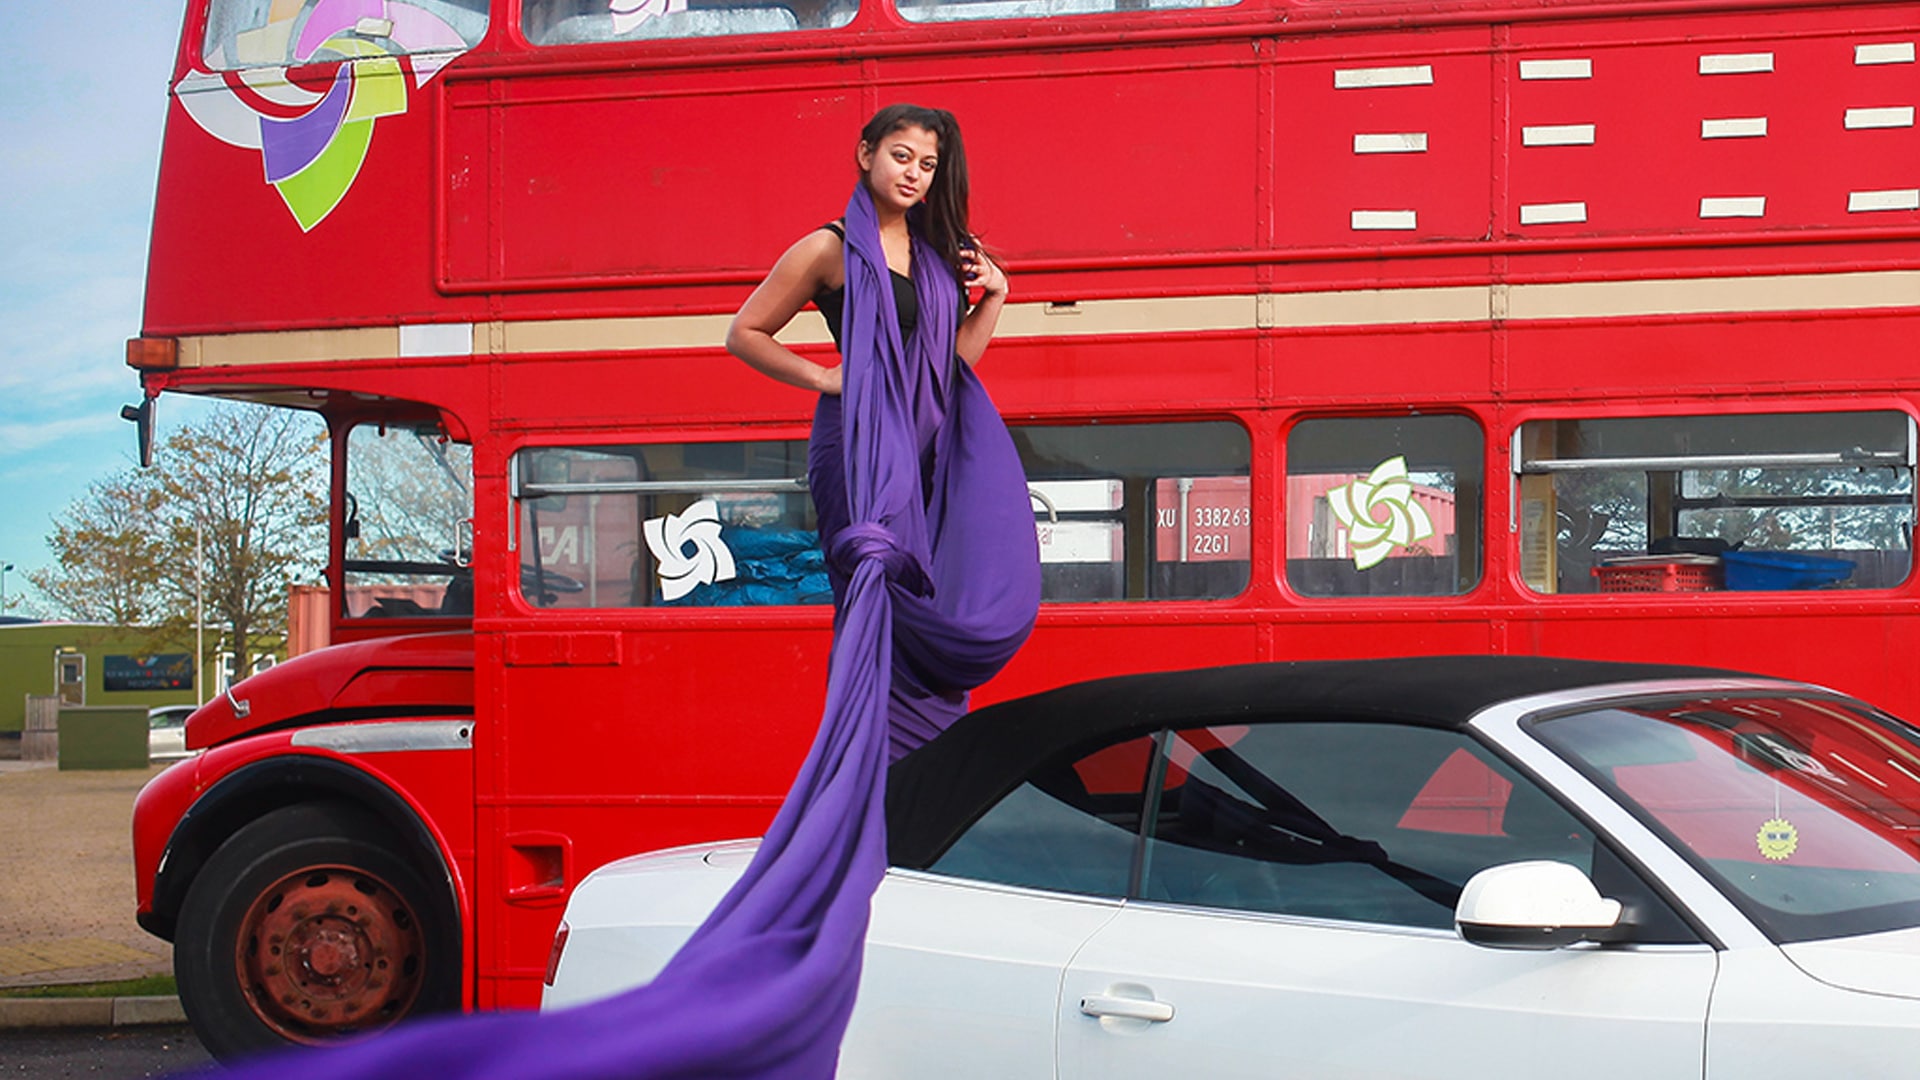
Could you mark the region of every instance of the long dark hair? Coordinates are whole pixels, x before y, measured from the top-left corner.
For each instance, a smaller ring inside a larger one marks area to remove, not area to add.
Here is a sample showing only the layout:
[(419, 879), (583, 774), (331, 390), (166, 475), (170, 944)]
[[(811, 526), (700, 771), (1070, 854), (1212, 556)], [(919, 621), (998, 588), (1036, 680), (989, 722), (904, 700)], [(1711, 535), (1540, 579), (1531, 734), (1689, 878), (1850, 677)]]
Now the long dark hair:
[(863, 127), (860, 140), (874, 153), (878, 153), (881, 140), (901, 128), (918, 127), (933, 133), (938, 143), (939, 161), (923, 202), (910, 213), (909, 219), (964, 284), (960, 256), (962, 249), (978, 247), (968, 228), (969, 182), (964, 146), (958, 121), (949, 111), (902, 103), (882, 107)]

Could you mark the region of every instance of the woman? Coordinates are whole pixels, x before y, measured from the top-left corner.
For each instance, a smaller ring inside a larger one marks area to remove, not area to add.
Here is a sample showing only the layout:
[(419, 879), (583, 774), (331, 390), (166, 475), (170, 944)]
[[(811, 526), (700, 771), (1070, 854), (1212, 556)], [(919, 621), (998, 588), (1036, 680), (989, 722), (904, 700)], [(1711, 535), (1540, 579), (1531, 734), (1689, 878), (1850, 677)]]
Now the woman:
[[(759, 371), (788, 384), (820, 392), (809, 449), (809, 481), (837, 604), (843, 607), (853, 559), (835, 555), (835, 542), (852, 519), (844, 435), (849, 406), (842, 400), (849, 372), (871, 372), (905, 400), (923, 501), (933, 498), (937, 438), (955, 390), (955, 356), (971, 365), (986, 351), (1008, 293), (1007, 275), (974, 242), (968, 228), (969, 183), (963, 143), (956, 118), (946, 111), (900, 103), (882, 109), (864, 126), (855, 156), (861, 174), (845, 218), (809, 233), (785, 253), (735, 317), (726, 336), (729, 351)], [(818, 306), (844, 359), (838, 367), (818, 365), (781, 345), (774, 337), (808, 302)], [(864, 297), (847, 289), (848, 273), (876, 269), (882, 255), (888, 286)], [(905, 524), (910, 556), (922, 573), (927, 560), (920, 522)], [(870, 506), (868, 516), (890, 521), (901, 515)], [(966, 288), (979, 287), (981, 299), (968, 310)], [(865, 459), (867, 473), (885, 471), (869, 451)]]
[[(1002, 270), (975, 245), (968, 231), (968, 175), (958, 122), (945, 111), (902, 104), (882, 108), (864, 127), (855, 157), (864, 187), (872, 200), (897, 302), (902, 338), (911, 338), (919, 314), (911, 287), (911, 237), (918, 232), (959, 280), (984, 291), (981, 299), (959, 322), (955, 352), (971, 366), (986, 351), (1007, 295), (1008, 281)], [(786, 348), (773, 338), (810, 302), (817, 305), (828, 322), (837, 346), (841, 344), (845, 246), (843, 220), (813, 231), (789, 248), (744, 304), (730, 326), (725, 344), (730, 352), (758, 370), (785, 383), (833, 397), (842, 393), (843, 368), (817, 365)]]
[[(997, 672), (1024, 640), (1034, 622), (1041, 591), (1036, 540), (1024, 472), (1007, 430), (970, 366), (985, 352), (1008, 294), (1007, 275), (974, 243), (968, 227), (969, 181), (958, 121), (946, 111), (899, 103), (882, 109), (864, 126), (855, 156), (860, 174), (843, 219), (808, 234), (785, 253), (735, 317), (726, 338), (730, 352), (772, 378), (820, 393), (809, 449), (808, 479), (836, 604), (836, 640), (860, 605), (887, 607), (892, 647), (890, 754), (895, 759), (944, 729), (966, 708), (967, 691)], [(782, 346), (774, 337), (809, 301), (821, 309), (842, 356), (838, 367), (820, 366)], [(882, 573), (889, 601), (870, 598)], [(982, 296), (969, 310), (965, 293), (974, 286)]]
[[(549, 1014), (505, 1014), (407, 1026), (370, 1041), (305, 1058), (310, 1074), (366, 1080), (407, 1080), (421, 1075), (646, 1080), (831, 1080), (858, 986), (871, 896), (886, 872), (885, 779), (889, 762), (938, 733), (964, 710), (968, 691), (1002, 668), (1031, 631), (1039, 601), (1041, 575), (1022, 465), (998, 413), (968, 367), (986, 348), (1008, 289), (1004, 273), (969, 243), (964, 156), (954, 118), (938, 110), (893, 105), (868, 123), (858, 151), (862, 174), (842, 223), (807, 236), (786, 253), (735, 318), (728, 348), (761, 372), (822, 393), (809, 455), (809, 477), (836, 590), (835, 636), (820, 731), (783, 804), (741, 877), (651, 984), (580, 1008)], [(820, 304), (842, 349), (839, 368), (817, 366), (780, 346), (771, 336), (809, 301)], [(278, 1080), (286, 1060), (274, 1057), (240, 1076)], [(963, 282), (978, 285), (985, 295), (964, 317)]]

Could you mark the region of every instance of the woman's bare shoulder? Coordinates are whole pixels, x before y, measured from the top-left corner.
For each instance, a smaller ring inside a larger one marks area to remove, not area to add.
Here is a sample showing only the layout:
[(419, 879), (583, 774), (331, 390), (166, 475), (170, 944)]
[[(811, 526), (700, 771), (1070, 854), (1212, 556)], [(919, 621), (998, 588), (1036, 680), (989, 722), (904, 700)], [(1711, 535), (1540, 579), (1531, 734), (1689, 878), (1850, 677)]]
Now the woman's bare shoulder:
[(811, 270), (817, 269), (839, 261), (843, 252), (843, 242), (839, 235), (823, 226), (806, 233), (791, 246), (781, 261), (797, 263)]
[(824, 225), (804, 235), (791, 246), (781, 261), (803, 270), (807, 278), (822, 288), (837, 288), (844, 277), (844, 243), (840, 234)]

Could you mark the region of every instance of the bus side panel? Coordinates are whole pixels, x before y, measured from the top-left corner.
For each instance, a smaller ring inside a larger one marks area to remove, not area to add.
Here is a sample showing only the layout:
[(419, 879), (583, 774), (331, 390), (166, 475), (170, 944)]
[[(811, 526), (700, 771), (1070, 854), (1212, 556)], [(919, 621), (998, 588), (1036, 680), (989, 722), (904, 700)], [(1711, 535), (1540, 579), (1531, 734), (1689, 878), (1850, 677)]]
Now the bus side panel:
[[(851, 185), (853, 137), (861, 122), (858, 95), (821, 73), (802, 74), (803, 86), (763, 88), (705, 76), (651, 72), (641, 75), (539, 78), (516, 86), (512, 102), (496, 113), (501, 238), (495, 267), (477, 268), (466, 259), (453, 269), (456, 280), (477, 280), (490, 268), (508, 280), (563, 281), (617, 273), (682, 273), (688, 268), (762, 272), (783, 247), (806, 230), (836, 216)], [(462, 204), (487, 194), (478, 186), (451, 192)], [(796, 211), (816, 215), (818, 220), (796, 218)]]
[[(516, 424), (538, 416), (537, 427), (550, 429), (558, 425), (545, 417), (566, 415), (566, 426), (651, 422), (716, 423), (732, 428), (747, 420), (799, 420), (811, 415), (814, 395), (769, 380), (738, 360), (708, 348), (632, 356), (591, 355), (511, 358), (498, 366), (503, 399), (514, 403)], [(832, 363), (830, 346), (806, 350), (817, 362)], [(725, 336), (724, 324), (714, 329), (716, 337)]]
[(1265, 659), (1260, 646), (1260, 626), (1249, 616), (1225, 622), (1218, 613), (1206, 613), (1205, 621), (1149, 621), (1124, 613), (1125, 604), (1114, 604), (1106, 611), (1089, 612), (1080, 607), (1070, 616), (1045, 608), (1034, 634), (1002, 672), (973, 695), (975, 707), (1088, 679), (1142, 671), (1187, 669), (1220, 664), (1250, 663)]
[[(1280, 248), (1371, 247), (1434, 239), (1482, 240), (1495, 232), (1490, 213), (1493, 174), (1489, 167), (1495, 112), (1487, 106), (1491, 96), (1490, 31), (1480, 27), (1377, 35), (1367, 41), (1363, 57), (1352, 54), (1357, 42), (1339, 37), (1281, 40), (1275, 71), (1273, 220)], [(1395, 137), (1420, 140), (1418, 152), (1379, 153), (1360, 140)], [(1376, 274), (1399, 273), (1410, 267), (1380, 262)]]
[[(1229, 401), (1245, 401), (1255, 393), (1254, 343), (1249, 334), (1169, 335), (1144, 344), (1118, 337), (1039, 342), (1008, 338), (995, 341), (979, 372), (1001, 413), (1012, 419), (1029, 413), (1056, 412), (1069, 401), (1075, 409), (1117, 411), (1126, 403), (1152, 398), (1167, 408), (1219, 406)], [(1060, 321), (1070, 321), (1074, 315), (1060, 315)]]
[(1411, 599), (1392, 608), (1360, 612), (1327, 613), (1327, 617), (1276, 620), (1273, 630), (1273, 660), (1313, 660), (1395, 655), (1447, 655), (1480, 654), (1499, 651), (1493, 626), (1463, 609), (1452, 617), (1437, 617), (1433, 609), (1420, 610), (1421, 601)]
[[(151, 240), (143, 327), (149, 336), (339, 325), (347, 312), (355, 326), (485, 319), (484, 299), (451, 297), (436, 293), (429, 246), (431, 190), (419, 180), (433, 173), (436, 141), (433, 137), (440, 80), (408, 91), (407, 108), (400, 114), (380, 117), (350, 192), (323, 218), (304, 231), (277, 190), (264, 179), (261, 151), (222, 143), (198, 126), (177, 99), (168, 114)], [(187, 88), (188, 94), (217, 94), (225, 91)]]
[(1903, 603), (1848, 602), (1805, 595), (1790, 601), (1753, 596), (1718, 604), (1702, 593), (1676, 593), (1644, 597), (1610, 594), (1604, 607), (1575, 603), (1566, 607), (1544, 603), (1526, 623), (1528, 650), (1539, 654), (1613, 660), (1695, 663), (1808, 681), (1862, 696), (1903, 716), (1915, 716), (1917, 689), (1914, 659), (1920, 652), (1920, 622)]
[[(1274, 343), (1274, 377), (1277, 391), (1292, 401), (1338, 401), (1349, 411), (1356, 403), (1352, 388), (1356, 378), (1369, 382), (1368, 390), (1356, 404), (1375, 410), (1417, 402), (1483, 400), (1493, 376), (1492, 338), (1484, 326), (1461, 327), (1431, 324), (1385, 330), (1283, 333)], [(1407, 302), (1388, 297), (1382, 301), (1382, 316), (1389, 305)]]
[[(1258, 247), (1256, 203), (1268, 180), (1259, 172), (1261, 133), (1255, 52), (1242, 41), (1176, 48), (1139, 48), (1058, 55), (1037, 52), (1000, 62), (995, 78), (980, 80), (977, 58), (914, 59), (881, 65), (882, 76), (913, 80), (883, 87), (882, 102), (904, 100), (953, 110), (963, 119), (978, 220), (992, 224), (989, 245), (1004, 235), (1004, 255), (1018, 260), (1094, 256), (1117, 261), (1182, 251), (1243, 251)], [(1035, 122), (1034, 103), (1041, 103), (1051, 122)]]
[(829, 630), (825, 609), (771, 626), (717, 611), (644, 613), (646, 629), (582, 628), (576, 612), (562, 617), (552, 630), (514, 629), (494, 637), (500, 652), (495, 810), (489, 841), (494, 872), (482, 877), (482, 902), (493, 915), (481, 972), (501, 1005), (529, 1003), (527, 978), (536, 991), (567, 889), (606, 859), (675, 844), (759, 834), (785, 794), (815, 732), (824, 700)]
[[(1814, 318), (1753, 316), (1605, 323), (1589, 320), (1544, 324), (1509, 324), (1509, 385), (1516, 396), (1547, 399), (1568, 398), (1568, 372), (1583, 372), (1582, 395), (1697, 392), (1713, 394), (1778, 390), (1790, 375), (1798, 381), (1828, 371), (1830, 389), (1895, 383), (1911, 376), (1912, 322), (1911, 315), (1837, 314)], [(1781, 302), (1814, 286), (1786, 281), (1781, 288)], [(1586, 290), (1585, 297), (1601, 311), (1611, 301), (1599, 290)]]
[[(783, 794), (810, 739), (824, 700), (829, 629), (723, 627), (709, 629), (681, 624), (644, 631), (509, 632), (505, 637), (504, 704), (507, 790), (511, 800), (578, 791), (622, 791), (681, 797), (702, 794)], [(565, 654), (544, 651), (556, 637), (574, 647)], [(582, 640), (611, 646), (587, 656), (579, 644)]]

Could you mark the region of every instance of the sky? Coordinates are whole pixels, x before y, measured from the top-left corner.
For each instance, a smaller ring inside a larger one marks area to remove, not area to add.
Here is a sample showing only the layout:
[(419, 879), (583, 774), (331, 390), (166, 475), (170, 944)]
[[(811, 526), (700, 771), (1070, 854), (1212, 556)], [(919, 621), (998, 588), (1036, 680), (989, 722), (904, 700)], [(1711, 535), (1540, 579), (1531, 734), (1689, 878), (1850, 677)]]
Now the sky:
[[(15, 566), (1, 581), (9, 614), (41, 614), (25, 573), (54, 562), (46, 541), (54, 518), (92, 483), (135, 466), (134, 426), (118, 418), (120, 406), (139, 401), (138, 379), (124, 363), (124, 341), (140, 331), (146, 253), (168, 89), (185, 0), (93, 0), (87, 4), (0, 2), (0, 39), (16, 43), (0, 70), (0, 280), (0, 563)], [(160, 438), (200, 411), (197, 403), (168, 394), (160, 410)]]

